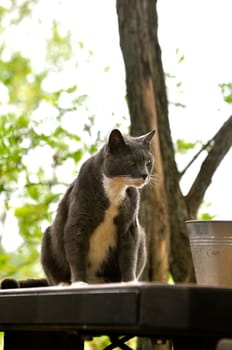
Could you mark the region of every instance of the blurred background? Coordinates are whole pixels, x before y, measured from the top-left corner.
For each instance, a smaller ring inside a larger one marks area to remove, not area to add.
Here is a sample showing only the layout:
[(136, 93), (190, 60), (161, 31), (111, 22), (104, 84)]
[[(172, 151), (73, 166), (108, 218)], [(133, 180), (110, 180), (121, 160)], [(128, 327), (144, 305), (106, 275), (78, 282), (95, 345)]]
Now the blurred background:
[[(127, 106), (124, 65), (120, 48), (115, 0), (84, 0), (0, 0), (0, 149), (0, 278), (11, 276), (18, 278), (29, 276), (38, 276), (42, 274), (39, 262), (39, 252), (42, 233), (52, 220), (60, 197), (76, 175), (82, 162), (101, 146), (112, 128), (117, 127), (125, 134), (129, 133), (130, 120)], [(166, 79), (169, 103), (169, 115), (178, 168), (183, 169), (201, 147), (212, 137), (231, 114), (232, 92), (232, 74), (231, 67), (232, 57), (230, 16), (232, 7), (230, 0), (210, 1), (163, 0), (158, 2), (159, 36)], [(199, 218), (231, 218), (231, 166), (232, 154), (230, 150), (215, 174), (199, 213)], [(184, 192), (188, 190), (189, 184), (198, 170), (204, 156), (204, 151), (181, 183)]]

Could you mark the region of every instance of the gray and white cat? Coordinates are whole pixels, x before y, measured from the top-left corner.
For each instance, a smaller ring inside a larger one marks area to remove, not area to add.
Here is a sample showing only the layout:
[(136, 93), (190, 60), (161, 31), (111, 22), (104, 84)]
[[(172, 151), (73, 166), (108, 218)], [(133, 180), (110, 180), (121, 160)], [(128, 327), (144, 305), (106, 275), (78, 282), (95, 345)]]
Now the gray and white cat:
[(78, 176), (70, 186), (59, 204), (56, 216), (52, 225), (48, 227), (43, 236), (41, 255), (42, 265), (50, 285), (67, 284), (76, 284), (80, 282), (91, 283), (118, 282), (137, 281), (143, 271), (146, 260), (146, 248), (144, 231), (138, 221), (139, 201), (139, 189), (148, 183), (153, 166), (153, 157), (150, 150), (150, 146), (155, 130), (139, 137), (123, 137), (119, 130), (115, 129), (111, 133), (107, 142), (100, 151), (87, 160), (82, 166)]

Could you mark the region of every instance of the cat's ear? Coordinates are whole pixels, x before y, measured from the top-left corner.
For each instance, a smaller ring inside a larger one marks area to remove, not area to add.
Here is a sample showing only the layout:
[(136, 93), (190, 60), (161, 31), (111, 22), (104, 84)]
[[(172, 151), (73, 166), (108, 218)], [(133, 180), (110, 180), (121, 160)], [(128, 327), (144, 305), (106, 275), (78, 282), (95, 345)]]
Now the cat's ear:
[(118, 150), (118, 148), (125, 146), (125, 142), (123, 137), (121, 133), (118, 129), (114, 129), (110, 134), (108, 143), (109, 149), (112, 152), (116, 150)]
[(143, 143), (144, 144), (149, 148), (150, 148), (151, 142), (156, 131), (153, 128), (153, 130), (146, 134), (141, 136), (140, 138)]

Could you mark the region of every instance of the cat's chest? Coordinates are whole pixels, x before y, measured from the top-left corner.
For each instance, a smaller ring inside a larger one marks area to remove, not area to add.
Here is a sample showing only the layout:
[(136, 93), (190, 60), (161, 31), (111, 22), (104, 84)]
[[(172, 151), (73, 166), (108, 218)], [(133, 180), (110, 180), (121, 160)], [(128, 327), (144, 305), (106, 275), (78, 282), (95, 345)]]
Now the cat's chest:
[(114, 218), (118, 215), (118, 208), (113, 205), (111, 205), (105, 212), (104, 220), (98, 225), (92, 233), (90, 237), (89, 245), (88, 264), (88, 270), (89, 280), (94, 280), (96, 273), (100, 268), (103, 263), (106, 259), (110, 249), (116, 247), (117, 241), (117, 230), (116, 226), (114, 222)]
[(104, 179), (104, 188), (107, 196), (109, 200), (110, 204), (108, 208), (104, 214), (104, 219), (95, 229), (90, 236), (89, 246), (88, 263), (88, 280), (94, 282), (96, 277), (96, 273), (107, 258), (111, 248), (115, 248), (117, 244), (117, 228), (113, 219), (119, 215), (119, 207), (125, 196), (124, 186), (119, 187), (115, 182), (112, 183), (113, 180)]

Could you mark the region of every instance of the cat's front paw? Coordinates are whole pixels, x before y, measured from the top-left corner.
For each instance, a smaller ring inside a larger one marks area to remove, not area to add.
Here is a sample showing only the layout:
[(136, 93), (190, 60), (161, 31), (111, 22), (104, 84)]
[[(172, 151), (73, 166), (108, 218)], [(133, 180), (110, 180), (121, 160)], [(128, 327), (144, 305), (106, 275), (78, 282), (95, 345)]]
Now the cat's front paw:
[(126, 286), (129, 285), (137, 285), (139, 283), (138, 280), (132, 280), (130, 281), (125, 281), (127, 282), (123, 281), (122, 280), (121, 284)]
[(69, 286), (72, 288), (79, 288), (88, 286), (88, 283), (86, 283), (82, 281), (77, 281), (79, 282), (74, 282)]

